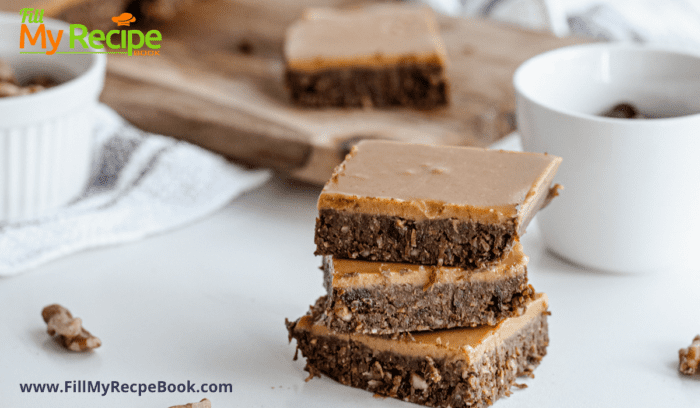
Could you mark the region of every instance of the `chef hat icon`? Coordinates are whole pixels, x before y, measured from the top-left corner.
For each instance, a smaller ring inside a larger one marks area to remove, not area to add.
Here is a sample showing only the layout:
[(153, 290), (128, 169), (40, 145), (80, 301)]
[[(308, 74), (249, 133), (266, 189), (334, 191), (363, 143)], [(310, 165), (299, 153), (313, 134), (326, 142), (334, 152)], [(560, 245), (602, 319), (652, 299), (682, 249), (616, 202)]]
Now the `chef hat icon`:
[(118, 26), (130, 26), (130, 22), (131, 23), (136, 21), (136, 19), (132, 14), (128, 13), (122, 13), (121, 15), (114, 17), (112, 17), (112, 21), (116, 23), (117, 23)]

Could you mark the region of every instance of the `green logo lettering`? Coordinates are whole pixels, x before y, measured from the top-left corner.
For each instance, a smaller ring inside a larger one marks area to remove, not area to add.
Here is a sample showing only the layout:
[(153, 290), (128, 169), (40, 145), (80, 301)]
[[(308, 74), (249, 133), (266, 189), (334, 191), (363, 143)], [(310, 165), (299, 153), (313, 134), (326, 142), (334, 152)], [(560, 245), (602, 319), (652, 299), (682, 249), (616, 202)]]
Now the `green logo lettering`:
[[(70, 27), (69, 36), (69, 45), (71, 49), (75, 49), (75, 42), (76, 40), (80, 43), (83, 48), (88, 48), (87, 41), (86, 43), (85, 37), (89, 34), (86, 26), (79, 24), (70, 24), (69, 29)], [(81, 30), (80, 34), (76, 34), (76, 28)]]

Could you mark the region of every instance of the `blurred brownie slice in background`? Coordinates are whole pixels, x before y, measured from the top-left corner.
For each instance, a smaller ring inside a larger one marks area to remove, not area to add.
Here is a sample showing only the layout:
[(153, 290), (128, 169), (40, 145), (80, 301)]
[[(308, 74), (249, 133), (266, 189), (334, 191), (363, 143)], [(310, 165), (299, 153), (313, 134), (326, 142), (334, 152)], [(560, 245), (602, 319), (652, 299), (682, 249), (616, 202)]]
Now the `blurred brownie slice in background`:
[(324, 107), (407, 106), (424, 109), (434, 108), (448, 104), (448, 87), (444, 74), (446, 55), (433, 12), (427, 8), (399, 4), (395, 5), (377, 5), (353, 10), (309, 9), (303, 17), (288, 28), (285, 45), (286, 79), (292, 102), (300, 106), (320, 108)]

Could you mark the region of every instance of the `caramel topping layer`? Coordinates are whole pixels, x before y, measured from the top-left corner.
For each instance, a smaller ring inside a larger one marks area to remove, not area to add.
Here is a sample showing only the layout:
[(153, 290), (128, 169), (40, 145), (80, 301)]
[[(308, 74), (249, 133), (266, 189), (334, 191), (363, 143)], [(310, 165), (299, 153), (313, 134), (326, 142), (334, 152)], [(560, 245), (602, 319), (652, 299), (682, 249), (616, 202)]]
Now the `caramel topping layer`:
[(442, 218), (453, 218), (491, 223), (513, 222), (519, 224), (540, 208), (533, 204), (543, 202), (541, 198), (549, 193), (549, 185), (561, 161), (559, 157), (543, 154), (490, 150), (477, 148), (410, 144), (386, 141), (366, 140), (356, 145), (343, 163), (337, 167), (331, 179), (324, 188), (318, 202), (318, 209), (331, 209), (376, 215), (381, 214), (415, 220)]
[(331, 268), (333, 276), (332, 283), (333, 288), (348, 288), (367, 287), (383, 285), (409, 284), (426, 288), (438, 283), (471, 282), (481, 282), (505, 279), (526, 273), (525, 268), (529, 258), (523, 253), (521, 244), (517, 241), (509, 255), (496, 265), (475, 270), (467, 270), (460, 268), (417, 265), (413, 264), (374, 262), (340, 259), (335, 259), (331, 256), (326, 256), (324, 263), (327, 268)]
[(443, 330), (428, 332), (412, 333), (413, 339), (405, 337), (400, 339), (393, 340), (387, 337), (358, 334), (341, 334), (333, 332), (322, 324), (314, 324), (311, 316), (307, 315), (301, 318), (297, 325), (297, 329), (309, 331), (318, 336), (332, 336), (338, 338), (360, 342), (377, 351), (390, 351), (406, 355), (427, 356), (434, 358), (456, 357), (464, 359), (472, 363), (476, 362), (485, 352), (492, 350), (507, 339), (515, 334), (535, 318), (547, 310), (548, 306), (548, 298), (544, 293), (538, 295), (527, 306), (526, 312), (518, 317), (506, 319), (496, 326), (481, 326), (474, 328), (463, 328)]
[(288, 28), (285, 46), (285, 55), (288, 69), (303, 71), (315, 71), (325, 69), (351, 66), (372, 68), (400, 64), (429, 64), (444, 65), (446, 58), (445, 48), (440, 37), (434, 16), (430, 8), (387, 4), (351, 10), (311, 9), (306, 12), (304, 18), (296, 22)]

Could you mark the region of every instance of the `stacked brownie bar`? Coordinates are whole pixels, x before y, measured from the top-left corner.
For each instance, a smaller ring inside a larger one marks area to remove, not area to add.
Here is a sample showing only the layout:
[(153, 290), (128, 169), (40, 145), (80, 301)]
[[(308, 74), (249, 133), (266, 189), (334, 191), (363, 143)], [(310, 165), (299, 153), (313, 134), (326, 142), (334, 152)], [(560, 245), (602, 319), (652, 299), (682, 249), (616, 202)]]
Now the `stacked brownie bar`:
[(315, 108), (338, 107), (376, 107), (407, 106), (424, 109), (429, 109), (446, 105), (448, 101), (448, 87), (444, 74), (446, 55), (433, 13), (428, 7), (414, 7), (403, 4), (384, 4), (348, 10), (320, 9), (309, 9), (303, 18), (291, 25), (287, 32), (285, 47), (286, 72), (285, 78), (291, 101), (296, 105)]
[(319, 215), (316, 225), (316, 254), (323, 256), (324, 285), (328, 293), (317, 301), (308, 314), (295, 322), (287, 322), (288, 331), (307, 360), (307, 371), (313, 376), (322, 373), (342, 383), (411, 402), (440, 407), (484, 406), (509, 393), (517, 375), (530, 374), (545, 354), (548, 342), (546, 294), (536, 294), (527, 279), (527, 260), (519, 240), (531, 218), (557, 194), (558, 186), (550, 187), (561, 159), (555, 156), (468, 148), (417, 145), (383, 141), (364, 141), (355, 146), (324, 188), (318, 201)]

